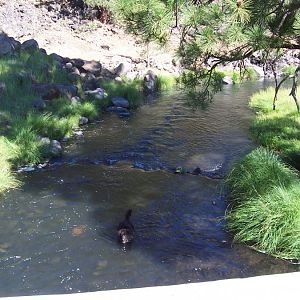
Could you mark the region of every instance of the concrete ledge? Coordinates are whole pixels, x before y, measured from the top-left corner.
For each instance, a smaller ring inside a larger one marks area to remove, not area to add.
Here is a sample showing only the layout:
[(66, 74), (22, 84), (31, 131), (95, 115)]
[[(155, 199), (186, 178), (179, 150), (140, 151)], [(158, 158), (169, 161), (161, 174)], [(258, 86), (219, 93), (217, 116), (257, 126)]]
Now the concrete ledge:
[(254, 277), (243, 279), (233, 279), (200, 283), (196, 283), (168, 286), (128, 289), (85, 293), (56, 295), (33, 296), (2, 298), (0, 300), (10, 300), (14, 299), (21, 300), (77, 300), (81, 299), (94, 300), (141, 300), (146, 299), (161, 300), (170, 299), (175, 300), (184, 299), (188, 300), (213, 299), (231, 300), (235, 299), (242, 300), (268, 300), (299, 299), (300, 295), (299, 285), (300, 279), (300, 272), (292, 273)]

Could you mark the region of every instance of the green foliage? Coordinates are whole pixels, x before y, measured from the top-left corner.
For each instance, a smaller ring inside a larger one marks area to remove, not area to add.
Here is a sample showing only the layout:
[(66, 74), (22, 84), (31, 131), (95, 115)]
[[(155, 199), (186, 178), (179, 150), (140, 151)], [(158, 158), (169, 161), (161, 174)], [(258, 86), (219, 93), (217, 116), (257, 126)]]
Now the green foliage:
[(294, 101), (289, 95), (289, 89), (281, 89), (278, 95), (277, 108), (274, 112), (272, 109), (272, 105), (274, 94), (274, 88), (269, 88), (253, 95), (250, 102), (250, 106), (258, 111), (257, 117), (256, 117), (251, 126), (251, 131), (256, 140), (261, 144), (279, 152), (283, 157), (291, 159), (296, 154), (300, 152), (300, 117), (295, 108)]
[(282, 71), (283, 75), (293, 76), (297, 67), (298, 66), (292, 65), (287, 65), (283, 67)]
[(253, 151), (244, 158), (234, 167), (227, 180), (234, 206), (243, 205), (244, 200), (257, 197), (265, 193), (269, 193), (276, 186), (288, 186), (297, 180), (297, 175), (296, 171), (290, 168), (282, 162), (276, 154), (262, 147)]
[(20, 183), (14, 176), (11, 170), (11, 166), (9, 160), (10, 159), (14, 156), (15, 152), (15, 148), (6, 138), (2, 137), (0, 137), (0, 188), (0, 194), (1, 194), (7, 190), (13, 188), (17, 188), (20, 184)]
[[(182, 58), (182, 62), (185, 68), (192, 72), (201, 74), (201, 76), (194, 76), (195, 81), (193, 85), (198, 85), (203, 86), (206, 91), (207, 85), (200, 82), (207, 81), (207, 77), (210, 73), (202, 70), (209, 68), (214, 69), (220, 65), (235, 61), (241, 62), (248, 58), (258, 50), (266, 57), (273, 51), (277, 51), (281, 49), (300, 49), (299, 29), (300, 19), (300, 2), (295, 0), (282, 2), (277, 0), (259, 1), (246, 0), (240, 1), (232, 0), (222, 1), (222, 6), (218, 0), (214, 1), (200, 1), (198, 5), (194, 7), (189, 1), (189, 6), (182, 10), (184, 14), (182, 28), (182, 37), (180, 47), (178, 52)], [(235, 82), (240, 82), (238, 74), (233, 72), (232, 77)], [(199, 90), (201, 94), (205, 96), (205, 91)], [(248, 76), (254, 77), (252, 70)], [(214, 85), (212, 81), (208, 84)]]
[(157, 90), (160, 91), (168, 91), (173, 89), (176, 85), (178, 80), (175, 76), (169, 75), (158, 75), (157, 78)]
[(226, 215), (229, 230), (234, 233), (234, 240), (240, 242), (246, 242), (256, 249), (281, 258), (296, 259), (300, 258), (300, 183), (296, 171), (288, 167), (281, 161), (277, 155), (263, 148), (260, 148), (253, 151), (237, 164), (231, 173), (228, 179), (228, 183), (231, 191), (232, 204)]
[(111, 8), (112, 3), (113, 5), (114, 0), (84, 0), (85, 4), (91, 7), (100, 7), (109, 8), (107, 9)]
[(172, 10), (168, 7), (167, 2), (158, 0), (117, 0), (114, 4), (113, 9), (116, 15), (120, 18), (126, 22), (130, 31), (140, 36), (143, 41), (147, 43), (153, 41), (157, 41), (163, 44), (165, 43), (167, 39), (172, 18)]
[(105, 82), (102, 85), (108, 95), (108, 100), (109, 100), (113, 99), (111, 98), (117, 96), (122, 97), (128, 100), (131, 108), (135, 108), (139, 106), (142, 102), (144, 98), (142, 88), (142, 81), (138, 79), (136, 79), (131, 81), (127, 81), (120, 83), (115, 81)]

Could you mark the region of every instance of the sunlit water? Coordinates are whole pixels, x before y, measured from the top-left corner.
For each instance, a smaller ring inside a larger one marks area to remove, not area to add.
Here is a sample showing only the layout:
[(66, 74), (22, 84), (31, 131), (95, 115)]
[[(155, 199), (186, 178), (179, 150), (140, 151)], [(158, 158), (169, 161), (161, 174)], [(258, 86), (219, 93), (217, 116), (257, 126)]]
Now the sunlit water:
[[(232, 238), (224, 230), (223, 218), (227, 203), (221, 178), (228, 172), (234, 162), (255, 147), (249, 135), (248, 128), (253, 115), (247, 106), (248, 99), (253, 92), (262, 87), (264, 83), (248, 83), (240, 87), (227, 87), (217, 95), (213, 103), (206, 110), (193, 110), (185, 105), (186, 99), (182, 93), (161, 96), (155, 101), (142, 107), (127, 120), (105, 114), (101, 122), (89, 126), (84, 132), (85, 138), (71, 141), (65, 146), (66, 150), (62, 159), (54, 163), (52, 167), (36, 172), (21, 175), (24, 184), (21, 190), (11, 191), (1, 200), (0, 221), (0, 296), (65, 293), (174, 284), (295, 271), (297, 267), (249, 249), (242, 245), (232, 244)], [(132, 246), (126, 249), (117, 243), (116, 228), (128, 208), (133, 208), (132, 221), (137, 231)], [(172, 170), (180, 166), (190, 172), (199, 166), (209, 176), (175, 175)]]

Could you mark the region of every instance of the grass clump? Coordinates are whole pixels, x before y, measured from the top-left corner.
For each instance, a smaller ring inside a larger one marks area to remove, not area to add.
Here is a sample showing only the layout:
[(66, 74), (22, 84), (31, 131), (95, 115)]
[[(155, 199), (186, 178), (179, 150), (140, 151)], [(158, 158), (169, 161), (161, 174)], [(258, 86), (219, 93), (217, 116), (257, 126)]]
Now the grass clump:
[(274, 88), (269, 88), (260, 92), (259, 92), (252, 96), (250, 102), (250, 106), (258, 111), (257, 115), (251, 126), (251, 131), (257, 142), (274, 150), (281, 154), (285, 158), (291, 160), (296, 154), (300, 152), (300, 116), (297, 112), (295, 104), (292, 97), (289, 96), (289, 89), (280, 89), (278, 96), (278, 100), (276, 104), (277, 109), (272, 111), (272, 106), (274, 94)]
[(144, 97), (142, 89), (142, 80), (138, 79), (134, 79), (136, 80), (128, 80), (122, 83), (114, 81), (104, 82), (102, 85), (108, 95), (107, 99), (110, 100), (114, 97), (119, 96), (117, 97), (122, 97), (128, 100), (131, 108), (135, 108), (139, 106), (143, 101)]
[(158, 75), (157, 78), (157, 90), (160, 91), (169, 91), (173, 89), (177, 84), (178, 80), (175, 76), (169, 75)]
[(300, 182), (296, 171), (290, 168), (282, 162), (278, 156), (271, 151), (263, 148), (258, 148), (241, 160), (233, 170), (228, 179), (228, 184), (231, 191), (231, 205), (226, 215), (228, 223), (228, 228), (234, 235), (234, 240), (240, 242), (246, 242), (256, 249), (278, 257), (290, 259), (300, 259)]
[(11, 165), (9, 161), (13, 156), (15, 151), (15, 149), (13, 145), (5, 138), (4, 137), (0, 137), (0, 188), (0, 194), (4, 193), (6, 191), (11, 188), (17, 188), (20, 184), (20, 183), (14, 176), (11, 170)]

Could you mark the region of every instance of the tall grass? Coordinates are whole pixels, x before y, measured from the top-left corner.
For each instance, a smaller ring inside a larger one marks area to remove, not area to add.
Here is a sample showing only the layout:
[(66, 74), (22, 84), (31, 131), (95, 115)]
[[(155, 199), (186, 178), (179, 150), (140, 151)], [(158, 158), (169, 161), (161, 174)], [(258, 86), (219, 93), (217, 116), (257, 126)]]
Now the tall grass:
[(20, 182), (16, 179), (11, 170), (11, 165), (9, 161), (9, 159), (13, 157), (14, 155), (15, 149), (13, 145), (6, 139), (4, 137), (0, 137), (0, 194), (4, 193), (7, 190), (11, 188), (15, 188), (19, 186)]
[(277, 108), (274, 112), (272, 106), (274, 94), (274, 88), (269, 88), (253, 95), (250, 101), (250, 106), (256, 110), (257, 110), (257, 115), (251, 126), (251, 131), (257, 142), (274, 150), (279, 152), (284, 157), (290, 159), (296, 154), (300, 152), (300, 114), (297, 112), (295, 104), (293, 100), (289, 95), (289, 89), (281, 89), (278, 95)]
[(142, 82), (139, 78), (134, 80), (129, 80), (122, 83), (117, 82), (113, 81), (105, 82), (102, 85), (103, 87), (106, 91), (108, 95), (108, 99), (111, 99), (116, 96), (122, 97), (128, 100), (129, 102), (130, 107), (133, 108), (138, 107), (143, 101), (144, 97), (142, 89)]
[(228, 183), (231, 191), (231, 205), (226, 215), (229, 230), (234, 233), (234, 241), (246, 242), (256, 249), (278, 257), (292, 259), (300, 259), (300, 181), (297, 176), (297, 172), (284, 164), (276, 154), (264, 148), (260, 148), (255, 150), (238, 163), (231, 173), (228, 179)]
[[(259, 148), (250, 153), (235, 166), (228, 178), (227, 182), (231, 192), (231, 202), (226, 215), (229, 230), (234, 233), (234, 240), (248, 243), (256, 249), (282, 258), (295, 259), (300, 259), (300, 182), (297, 171), (284, 163), (278, 155), (296, 165), (292, 158), (300, 154), (300, 118), (292, 98), (289, 95), (289, 90), (281, 89), (278, 95), (277, 108), (274, 112), (272, 108), (274, 93), (274, 88), (269, 88), (253, 95), (250, 101), (250, 106), (257, 111), (256, 117), (252, 123), (251, 128), (252, 133), (257, 142), (267, 148)], [(276, 155), (271, 149), (276, 150)]]
[(179, 78), (178, 80), (175, 76), (169, 75), (163, 75), (161, 74), (157, 76), (157, 90), (160, 91), (167, 91), (171, 90), (175, 87), (178, 82)]

